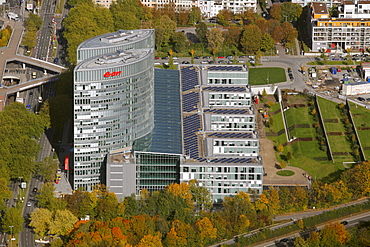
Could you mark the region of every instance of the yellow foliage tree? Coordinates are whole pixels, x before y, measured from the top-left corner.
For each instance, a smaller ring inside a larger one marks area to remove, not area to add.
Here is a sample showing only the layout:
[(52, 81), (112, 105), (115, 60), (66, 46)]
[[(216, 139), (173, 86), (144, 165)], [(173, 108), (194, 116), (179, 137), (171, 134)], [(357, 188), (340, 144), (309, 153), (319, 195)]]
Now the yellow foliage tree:
[(186, 183), (182, 183), (180, 184), (171, 184), (166, 187), (165, 190), (167, 193), (171, 193), (184, 199), (188, 204), (190, 208), (193, 204), (192, 199), (192, 195), (188, 184)]
[(215, 239), (216, 239), (217, 235), (217, 230), (213, 225), (209, 218), (205, 217), (196, 222), (195, 225), (198, 235), (202, 244), (203, 245), (209, 243)]
[(137, 246), (138, 247), (163, 247), (162, 242), (159, 236), (155, 235), (145, 235), (140, 241)]

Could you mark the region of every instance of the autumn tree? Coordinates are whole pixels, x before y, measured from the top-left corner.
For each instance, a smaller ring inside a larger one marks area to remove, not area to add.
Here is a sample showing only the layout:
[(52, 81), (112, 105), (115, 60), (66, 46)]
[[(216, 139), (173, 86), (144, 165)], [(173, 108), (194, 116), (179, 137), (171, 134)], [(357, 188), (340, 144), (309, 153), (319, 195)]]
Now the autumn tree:
[(217, 238), (217, 229), (214, 227), (213, 226), (212, 222), (206, 217), (203, 218), (198, 220), (195, 224), (196, 233), (197, 233), (200, 240), (200, 244), (203, 246), (210, 243)]
[(271, 52), (268, 54), (272, 55), (272, 51), (274, 51), (275, 50), (274, 41), (270, 34), (268, 33), (264, 33), (261, 38), (261, 45), (260, 47), (261, 51), (266, 52)]
[(49, 234), (58, 235), (65, 235), (69, 230), (73, 228), (73, 226), (78, 220), (78, 218), (72, 214), (69, 210), (57, 210), (54, 214), (53, 219), (50, 224), (49, 229)]
[(276, 151), (280, 153), (284, 152), (284, 146), (282, 144), (278, 144), (276, 147)]
[(367, 181), (370, 181), (370, 163), (368, 162), (363, 162), (359, 164), (358, 164), (351, 169), (344, 171), (341, 177), (344, 183), (349, 190), (354, 196), (358, 197), (362, 196), (369, 195), (370, 189), (370, 183)]
[(222, 11), (221, 9), (217, 15), (218, 22), (223, 26), (228, 26), (230, 21), (234, 18), (234, 13), (230, 10), (226, 9), (222, 9)]
[(212, 28), (207, 34), (207, 39), (208, 47), (211, 51), (213, 55), (217, 55), (216, 54), (221, 48), (224, 41), (224, 36), (223, 38), (222, 33), (219, 29), (215, 28)]
[(136, 246), (139, 247), (161, 247), (163, 246), (160, 237), (156, 235), (145, 235)]
[(276, 20), (283, 21), (284, 18), (282, 13), (282, 9), (280, 4), (273, 4), (270, 10), (270, 14), (272, 18)]
[(281, 167), (283, 169), (287, 167), (286, 161), (282, 160), (280, 163), (279, 167), (280, 165), (280, 169)]
[(241, 32), (241, 28), (239, 27), (231, 26), (227, 31), (223, 32), (224, 40), (225, 40), (225, 44), (231, 47), (238, 47), (239, 45)]
[(243, 52), (247, 54), (255, 54), (259, 49), (260, 51), (262, 36), (261, 30), (255, 25), (246, 25), (248, 26), (244, 26), (242, 32), (240, 42)]
[(30, 221), (29, 225), (34, 228), (35, 233), (41, 236), (41, 237), (46, 235), (49, 230), (50, 225), (53, 219), (53, 213), (49, 210), (45, 208), (37, 208), (32, 212), (30, 217)]
[(250, 198), (248, 194), (244, 192), (239, 192), (233, 197), (226, 197), (223, 202), (223, 208), (221, 212), (222, 216), (225, 217), (227, 223), (227, 227), (232, 233), (239, 234), (241, 229), (240, 227), (244, 224), (243, 231), (246, 225), (251, 226), (256, 222), (256, 213), (254, 207), (250, 201)]

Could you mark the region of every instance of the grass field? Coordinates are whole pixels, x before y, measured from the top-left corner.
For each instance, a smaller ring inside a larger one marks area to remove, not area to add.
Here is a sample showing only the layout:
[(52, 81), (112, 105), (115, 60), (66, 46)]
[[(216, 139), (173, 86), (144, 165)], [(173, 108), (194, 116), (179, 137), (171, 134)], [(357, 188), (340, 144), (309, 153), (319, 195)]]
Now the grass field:
[(249, 68), (249, 84), (254, 85), (261, 85), (277, 83), (283, 82), (287, 81), (285, 71), (283, 68), (269, 67), (271, 68)]
[[(280, 111), (279, 113), (274, 115), (270, 115), (270, 119), (271, 117), (273, 120), (273, 124), (269, 127), (271, 128), (265, 128), (265, 132), (274, 132), (276, 133), (284, 129), (284, 125), (283, 121), (282, 114)], [(287, 140), (285, 132), (279, 136), (273, 137), (268, 137), (276, 144), (281, 143), (285, 143)], [(269, 110), (269, 112), (274, 112), (279, 109), (280, 109), (280, 104), (278, 103), (274, 104)]]
[(328, 139), (331, 149), (333, 153), (338, 152), (348, 152), (348, 155), (341, 155), (339, 156), (333, 155), (334, 160), (339, 162), (340, 161), (354, 161), (353, 156), (349, 153), (352, 151), (350, 142), (347, 140), (347, 136), (345, 134), (345, 130), (344, 125), (341, 120), (347, 116), (341, 116), (340, 111), (337, 106), (338, 104), (334, 102), (324, 99), (318, 97), (318, 100), (323, 118), (326, 119), (337, 119), (337, 123), (328, 123), (324, 121), (325, 128), (327, 132), (341, 132), (344, 134), (340, 136), (336, 135), (328, 135)]
[(347, 65), (351, 66), (355, 64), (354, 63), (357, 65), (361, 64), (361, 62), (357, 62), (356, 60), (356, 62), (349, 60), (345, 61), (320, 61), (310, 62), (306, 64), (309, 65)]
[[(370, 110), (367, 109), (363, 107), (359, 106), (356, 107), (356, 104), (352, 103), (350, 103), (352, 116), (353, 116), (355, 127), (370, 127)], [(367, 159), (369, 159), (370, 155), (370, 150), (366, 150), (366, 148), (370, 148), (370, 130), (358, 130), (357, 128), (358, 136), (359, 134), (360, 141), (364, 150), (366, 160)]]
[(307, 124), (311, 127), (307, 128), (295, 128), (294, 130), (290, 131), (290, 136), (294, 136), (298, 138), (301, 137), (311, 137), (315, 139), (316, 135), (316, 130), (311, 126), (314, 124), (314, 120), (312, 116), (312, 115), (309, 114), (309, 108), (307, 107), (301, 107), (299, 108), (291, 108), (285, 111), (285, 114), (287, 119), (287, 123), (289, 127), (294, 125), (295, 124)]
[(295, 174), (295, 172), (293, 171), (287, 170), (284, 170), (276, 172), (277, 175), (282, 176), (291, 176)]

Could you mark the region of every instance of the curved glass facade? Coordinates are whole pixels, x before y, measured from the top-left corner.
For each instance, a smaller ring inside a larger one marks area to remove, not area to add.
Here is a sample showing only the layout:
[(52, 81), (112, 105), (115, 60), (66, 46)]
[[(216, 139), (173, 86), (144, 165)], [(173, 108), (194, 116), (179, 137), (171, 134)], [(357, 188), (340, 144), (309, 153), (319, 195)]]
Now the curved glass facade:
[(154, 48), (155, 43), (154, 36), (154, 30), (150, 29), (142, 29), (140, 30), (120, 30), (116, 32), (112, 33), (105, 34), (91, 38), (83, 42), (78, 46), (77, 51), (77, 61), (80, 62), (89, 58), (109, 53), (117, 52), (115, 51), (120, 50), (127, 50), (149, 48)]
[(74, 162), (73, 185), (74, 189), (84, 187), (87, 191), (91, 191), (93, 186), (102, 182), (102, 174), (107, 153), (110, 151), (132, 146), (134, 141), (151, 133), (154, 127), (154, 49), (141, 49), (122, 52), (122, 51), (95, 57), (85, 60), (77, 65), (74, 72)]

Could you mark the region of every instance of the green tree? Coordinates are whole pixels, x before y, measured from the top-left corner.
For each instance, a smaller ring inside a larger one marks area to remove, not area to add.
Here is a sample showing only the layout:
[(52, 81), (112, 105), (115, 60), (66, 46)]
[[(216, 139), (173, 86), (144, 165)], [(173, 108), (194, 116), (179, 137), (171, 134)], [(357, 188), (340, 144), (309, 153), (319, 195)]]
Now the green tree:
[(45, 208), (36, 208), (31, 214), (30, 218), (30, 222), (29, 225), (34, 228), (35, 233), (41, 236), (41, 237), (46, 235), (45, 234), (49, 231), (49, 227), (52, 221), (53, 217), (53, 213), (49, 210)]
[(207, 39), (208, 47), (212, 52), (214, 56), (221, 48), (224, 41), (224, 36), (223, 38), (222, 33), (219, 29), (215, 28), (212, 28), (207, 34)]
[(3, 215), (1, 226), (2, 224), (2, 231), (8, 233), (8, 234), (13, 233), (11, 234), (16, 235), (19, 233), (23, 230), (23, 226), (24, 220), (22, 216), (22, 208), (18, 207), (20, 208), (8, 208), (5, 212), (4, 217)]
[(284, 20), (289, 22), (298, 20), (302, 13), (302, 6), (299, 4), (294, 3), (290, 2), (284, 2), (281, 6), (281, 11), (282, 15), (285, 19)]
[(189, 14), (189, 24), (194, 25), (195, 23), (199, 23), (200, 22), (202, 18), (201, 17), (201, 9), (200, 11), (199, 7), (192, 7), (192, 8)]
[(194, 180), (189, 181), (189, 185), (192, 196), (195, 206), (195, 208), (196, 212), (203, 211), (204, 211), (208, 212), (212, 206), (212, 199), (211, 194), (207, 188), (199, 185), (198, 181)]
[(44, 184), (43, 184), (41, 189), (37, 195), (36, 196), (36, 197), (38, 201), (38, 206), (48, 209), (53, 212), (57, 210), (64, 210), (66, 207), (66, 203), (63, 199), (55, 197), (54, 193), (55, 189), (53, 183), (46, 183)]
[(25, 21), (25, 26), (27, 29), (28, 30), (40, 30), (41, 27), (43, 22), (42, 17), (39, 16), (31, 12), (30, 12), (27, 19)]
[(55, 180), (55, 175), (57, 171), (59, 163), (58, 160), (54, 160), (51, 156), (44, 158), (43, 160), (37, 163), (36, 164), (36, 172), (43, 177), (43, 179), (47, 182), (51, 182)]
[(225, 40), (225, 44), (228, 46), (233, 47), (231, 46), (238, 47), (239, 45), (241, 32), (241, 28), (239, 27), (235, 27), (233, 26), (229, 28), (228, 31), (227, 31), (223, 33)]
[(69, 210), (56, 210), (53, 219), (50, 224), (49, 229), (49, 234), (61, 235), (65, 235), (70, 229), (73, 229), (73, 225), (78, 221), (78, 218), (72, 214)]
[(185, 34), (181, 32), (175, 32), (171, 39), (172, 46), (173, 48), (176, 53), (181, 53), (185, 51), (189, 45), (187, 38)]
[(289, 150), (289, 152), (287, 152), (286, 157), (287, 162), (288, 161), (292, 159), (292, 154)]
[(99, 35), (111, 32), (114, 30), (114, 23), (113, 18), (108, 9), (104, 7), (99, 5), (95, 5), (91, 2), (84, 2), (71, 9), (68, 15), (63, 22), (65, 29), (63, 34), (66, 39), (68, 43), (67, 54), (68, 52), (68, 61), (72, 63), (76, 63), (77, 59), (76, 54), (77, 46), (83, 41), (89, 38)]
[[(9, 185), (8, 179), (1, 177), (0, 178), (0, 202), (5, 202), (3, 201), (8, 200), (12, 198), (12, 193), (8, 185)], [(0, 203), (0, 211), (5, 211), (7, 207), (6, 207), (5, 203)]]
[(196, 27), (195, 31), (198, 38), (201, 43), (206, 44), (207, 44), (207, 35), (208, 31), (207, 26), (204, 22), (199, 22), (197, 26)]
[(261, 51), (266, 52), (271, 52), (275, 49), (274, 42), (274, 41), (269, 33), (266, 33), (262, 35), (261, 42)]
[(240, 42), (243, 52), (247, 54), (254, 54), (258, 51), (260, 50), (262, 38), (262, 34), (260, 29), (255, 25), (246, 25), (248, 26), (244, 26), (242, 32)]
[(164, 15), (154, 21), (155, 37), (155, 42), (156, 48), (160, 50), (163, 47), (167, 46), (175, 32), (176, 28), (176, 23), (170, 19), (167, 15)]

